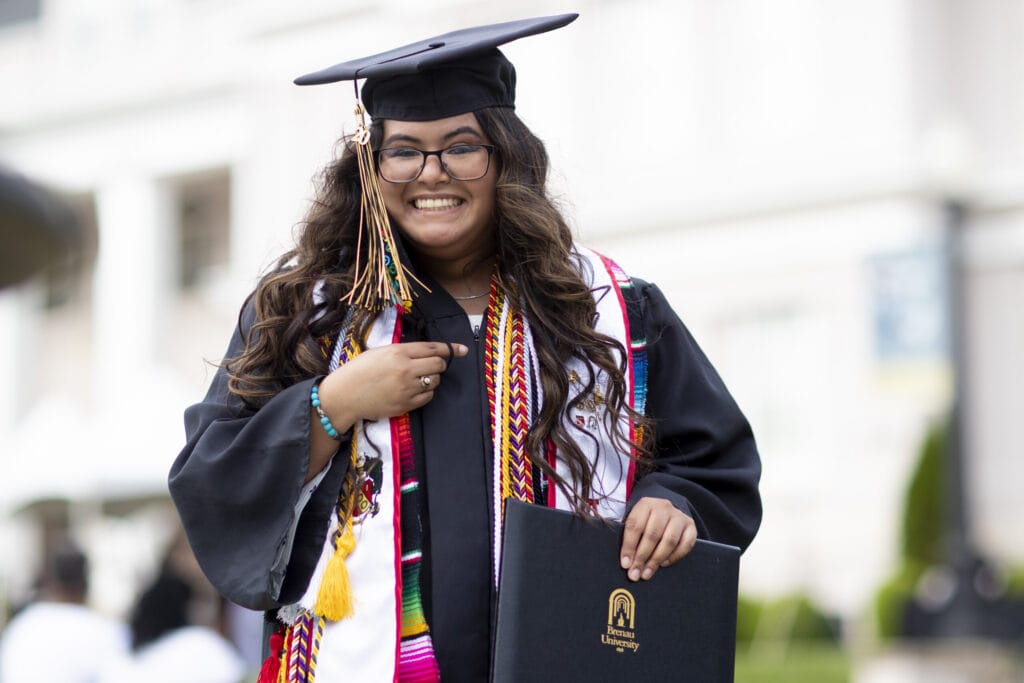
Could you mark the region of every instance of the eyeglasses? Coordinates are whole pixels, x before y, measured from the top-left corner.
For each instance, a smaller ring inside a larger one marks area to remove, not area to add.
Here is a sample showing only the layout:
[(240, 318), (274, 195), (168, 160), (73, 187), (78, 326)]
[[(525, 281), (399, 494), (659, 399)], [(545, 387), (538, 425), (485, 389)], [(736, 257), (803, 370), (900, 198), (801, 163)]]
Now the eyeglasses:
[(384, 180), (394, 183), (408, 183), (417, 179), (424, 168), (428, 156), (437, 156), (443, 169), (448, 176), (455, 180), (466, 181), (479, 179), (488, 173), (490, 158), (496, 148), (492, 145), (477, 145), (459, 144), (443, 150), (425, 151), (410, 147), (394, 147), (381, 149), (376, 152), (378, 168), (381, 176)]

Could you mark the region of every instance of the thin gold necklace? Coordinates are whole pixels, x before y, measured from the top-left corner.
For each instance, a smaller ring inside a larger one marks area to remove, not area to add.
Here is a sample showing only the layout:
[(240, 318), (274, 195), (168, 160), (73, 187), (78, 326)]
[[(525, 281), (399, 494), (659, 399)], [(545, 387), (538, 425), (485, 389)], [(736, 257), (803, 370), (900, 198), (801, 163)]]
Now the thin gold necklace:
[(485, 291), (485, 292), (478, 294), (462, 296), (452, 296), (453, 299), (457, 301), (463, 301), (476, 299), (481, 298), (489, 294), (490, 290)]

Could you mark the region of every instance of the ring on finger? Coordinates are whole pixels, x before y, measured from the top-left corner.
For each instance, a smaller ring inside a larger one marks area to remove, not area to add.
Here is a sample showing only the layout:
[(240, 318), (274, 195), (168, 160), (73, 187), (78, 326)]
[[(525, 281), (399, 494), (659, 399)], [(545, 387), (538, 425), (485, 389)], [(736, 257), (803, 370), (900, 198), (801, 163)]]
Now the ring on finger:
[(432, 384), (432, 378), (427, 375), (420, 377), (420, 383), (424, 389), (429, 389)]

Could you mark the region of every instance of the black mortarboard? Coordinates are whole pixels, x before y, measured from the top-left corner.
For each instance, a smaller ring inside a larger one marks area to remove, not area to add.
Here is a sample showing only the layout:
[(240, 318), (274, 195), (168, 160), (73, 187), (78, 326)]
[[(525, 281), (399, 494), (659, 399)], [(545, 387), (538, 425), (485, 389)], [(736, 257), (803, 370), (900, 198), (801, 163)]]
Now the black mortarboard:
[(562, 27), (576, 19), (578, 14), (563, 14), (462, 29), (371, 56), (346, 62), (297, 78), (297, 85), (310, 85), (365, 78), (360, 105), (357, 101), (356, 112), (359, 122), (351, 138), (358, 161), (361, 190), (360, 239), (363, 249), (356, 249), (354, 285), (343, 301), (353, 306), (374, 312), (392, 306), (411, 307), (412, 290), (409, 280), (416, 278), (402, 262), (383, 197), (364, 111), (375, 118), (405, 121), (431, 121), (491, 107), (513, 107), (515, 98), (515, 69), (496, 47), (513, 40)]
[(365, 78), (361, 99), (367, 111), (373, 118), (409, 121), (434, 120), (491, 107), (513, 107), (515, 99), (515, 68), (496, 47), (517, 39), (549, 31), (566, 25), (577, 18), (578, 14), (563, 14), (474, 27), (451, 32), (371, 56), (346, 62), (294, 79), (297, 85), (310, 85)]

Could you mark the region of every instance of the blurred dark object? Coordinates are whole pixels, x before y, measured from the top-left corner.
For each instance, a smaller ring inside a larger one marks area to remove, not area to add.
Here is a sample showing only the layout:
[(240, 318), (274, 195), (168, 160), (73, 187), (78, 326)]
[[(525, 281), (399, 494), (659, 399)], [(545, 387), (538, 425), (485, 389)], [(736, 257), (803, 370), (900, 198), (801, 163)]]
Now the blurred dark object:
[(964, 231), (966, 226), (967, 206), (952, 199), (945, 204), (945, 238), (949, 288), (948, 299), (950, 328), (949, 333), (954, 381), (954, 391), (948, 437), (944, 445), (946, 524), (945, 562), (932, 567), (921, 576), (914, 595), (903, 607), (901, 635), (912, 638), (984, 638), (1019, 642), (1024, 636), (1024, 600), (1007, 594), (1006, 585), (991, 562), (983, 557), (971, 539), (966, 479), (968, 454), (964, 428), (964, 418), (969, 404), (967, 350)]
[(168, 633), (189, 625), (189, 607), (193, 594), (192, 589), (186, 580), (165, 569), (160, 573), (149, 587), (140, 596), (131, 616), (132, 650), (137, 651)]
[(17, 23), (34, 21), (39, 19), (41, 11), (41, 0), (4, 0), (0, 5), (0, 25), (9, 25)]
[(211, 596), (219, 609), (220, 598), (202, 573), (182, 532), (175, 536), (155, 576), (137, 598), (130, 620), (131, 649), (129, 655), (114, 662), (105, 672), (103, 683), (137, 683), (141, 681), (187, 681), (211, 683), (236, 683), (246, 676), (246, 665), (233, 645), (215, 628), (218, 615), (208, 614)]
[(75, 254), (83, 245), (80, 225), (71, 209), (50, 192), (8, 169), (0, 168), (0, 289), (19, 283), (43, 269)]
[(1007, 593), (1005, 583), (991, 565), (978, 555), (962, 557), (963, 566), (933, 567), (923, 576), (914, 597), (905, 603), (902, 616), (902, 631), (904, 636), (911, 638), (969, 638), (1017, 642), (1024, 640), (1024, 598)]
[(51, 599), (76, 603), (84, 603), (88, 588), (88, 562), (84, 553), (75, 545), (69, 542), (65, 542), (52, 551), (43, 580), (44, 590), (48, 592)]

